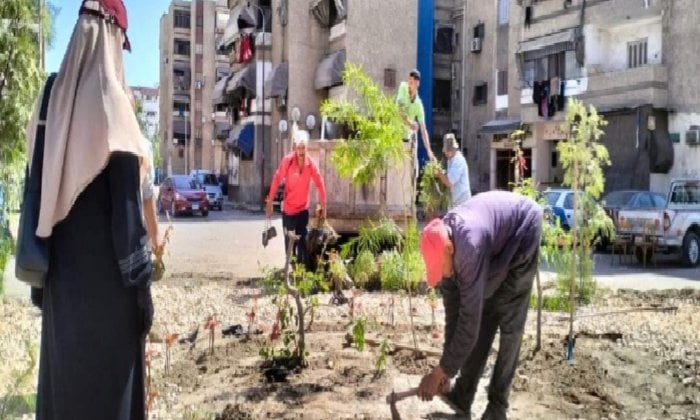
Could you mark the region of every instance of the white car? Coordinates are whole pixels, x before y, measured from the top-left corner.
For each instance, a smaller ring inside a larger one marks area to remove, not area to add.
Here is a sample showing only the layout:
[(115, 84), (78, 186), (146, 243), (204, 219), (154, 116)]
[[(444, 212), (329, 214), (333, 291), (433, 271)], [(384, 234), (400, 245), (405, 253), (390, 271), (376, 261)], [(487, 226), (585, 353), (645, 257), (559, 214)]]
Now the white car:
[(222, 188), (215, 174), (208, 170), (199, 169), (191, 171), (190, 176), (196, 180), (203, 188), (206, 192), (212, 209), (216, 208), (219, 211), (223, 210), (223, 195)]
[(566, 230), (570, 229), (573, 221), (573, 191), (569, 189), (547, 189), (543, 194), (547, 202), (544, 211), (550, 213), (552, 222), (559, 220), (562, 228)]

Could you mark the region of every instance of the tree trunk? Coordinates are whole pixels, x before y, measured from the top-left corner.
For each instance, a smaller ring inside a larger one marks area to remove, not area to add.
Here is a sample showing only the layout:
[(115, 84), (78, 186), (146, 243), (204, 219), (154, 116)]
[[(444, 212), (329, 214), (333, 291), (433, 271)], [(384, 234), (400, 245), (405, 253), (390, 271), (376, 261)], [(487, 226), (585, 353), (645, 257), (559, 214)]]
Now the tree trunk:
[(306, 353), (305, 346), (304, 311), (303, 305), (299, 291), (291, 282), (291, 266), (290, 261), (294, 246), (299, 237), (292, 232), (288, 232), (287, 235), (288, 246), (286, 255), (285, 266), (285, 280), (287, 288), (287, 294), (292, 296), (295, 299), (297, 311), (298, 340), (297, 344), (296, 355), (299, 365), (303, 367), (306, 367), (305, 354)]
[(543, 296), (539, 270), (537, 270), (536, 275), (537, 301), (537, 318), (536, 341), (535, 352), (541, 351), (541, 336), (542, 316)]

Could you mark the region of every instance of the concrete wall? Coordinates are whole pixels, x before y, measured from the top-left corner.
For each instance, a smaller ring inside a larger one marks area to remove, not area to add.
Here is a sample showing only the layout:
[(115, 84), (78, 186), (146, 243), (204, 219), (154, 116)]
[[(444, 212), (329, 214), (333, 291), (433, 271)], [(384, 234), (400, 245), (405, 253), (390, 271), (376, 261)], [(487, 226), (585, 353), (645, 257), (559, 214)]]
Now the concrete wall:
[[(507, 32), (497, 30), (497, 1), (483, 1), (479, 2), (469, 1), (466, 6), (464, 36), (463, 46), (466, 56), (465, 74), (464, 107), (465, 125), (464, 129), (463, 150), (469, 166), (471, 188), (475, 191), (487, 191), (490, 187), (490, 160), (491, 136), (480, 135), (479, 131), (482, 125), (495, 117), (496, 87), (495, 69), (497, 64), (498, 34)], [(484, 34), (481, 52), (477, 53), (470, 52), (471, 43), (473, 38), (473, 28), (480, 23), (484, 23)], [(486, 104), (474, 105), (473, 100), (475, 86), (482, 81), (487, 83), (488, 99)]]
[(698, 70), (700, 66), (700, 10), (700, 4), (693, 0), (673, 0), (664, 19), (664, 27), (667, 32), (664, 45), (666, 60), (669, 70), (669, 106), (678, 113), (700, 113), (700, 83), (698, 83)]
[(674, 164), (668, 174), (651, 174), (651, 190), (666, 193), (671, 180), (675, 178), (700, 178), (700, 146), (687, 144), (686, 132), (691, 125), (700, 125), (700, 112), (696, 113), (682, 113), (670, 114), (669, 119), (669, 129), (670, 133), (678, 135), (679, 142), (673, 144), (674, 152)]

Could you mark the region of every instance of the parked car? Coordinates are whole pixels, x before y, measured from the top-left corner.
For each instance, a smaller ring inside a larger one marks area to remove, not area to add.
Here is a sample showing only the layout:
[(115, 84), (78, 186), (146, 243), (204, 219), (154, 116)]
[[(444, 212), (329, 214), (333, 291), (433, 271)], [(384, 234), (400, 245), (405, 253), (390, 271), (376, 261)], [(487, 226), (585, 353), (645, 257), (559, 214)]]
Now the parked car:
[(558, 220), (561, 226), (564, 230), (569, 230), (573, 221), (573, 191), (569, 189), (546, 189), (543, 194), (547, 203), (544, 208), (545, 215), (549, 215), (549, 219), (553, 224)]
[(190, 176), (196, 180), (199, 185), (206, 191), (211, 207), (220, 211), (223, 210), (223, 193), (222, 186), (215, 174), (207, 170), (198, 169), (191, 172)]
[[(653, 245), (653, 252), (673, 255), (677, 255), (682, 263), (695, 268), (700, 262), (700, 179), (675, 179), (671, 181), (667, 195), (666, 204), (663, 208), (640, 209), (620, 209), (617, 219), (618, 233), (621, 237), (626, 237), (637, 243), (651, 241)], [(636, 256), (638, 260), (643, 260), (645, 256), (638, 252)]]
[(209, 213), (210, 205), (207, 194), (196, 180), (186, 175), (175, 175), (165, 179), (162, 183), (160, 187), (158, 199), (158, 207), (161, 212), (167, 209), (173, 217), (183, 213), (189, 213), (193, 214), (197, 212), (206, 217)]
[(661, 209), (666, 207), (666, 198), (661, 194), (647, 191), (633, 190), (620, 191), (610, 192), (603, 197), (603, 205), (606, 213), (613, 221), (617, 228), (617, 222), (618, 214), (621, 209)]

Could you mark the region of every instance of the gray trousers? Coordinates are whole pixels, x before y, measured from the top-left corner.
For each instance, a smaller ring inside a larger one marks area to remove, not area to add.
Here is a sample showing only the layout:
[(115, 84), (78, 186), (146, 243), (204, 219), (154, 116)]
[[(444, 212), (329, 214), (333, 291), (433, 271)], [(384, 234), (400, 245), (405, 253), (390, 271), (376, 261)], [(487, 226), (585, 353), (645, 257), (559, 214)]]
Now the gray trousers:
[[(517, 365), (528, 309), (531, 290), (538, 265), (538, 256), (536, 255), (522, 266), (511, 270), (501, 286), (484, 303), (478, 340), (462, 367), (449, 399), (466, 413), (467, 418), (471, 419), (471, 408), (479, 381), (482, 375), (497, 329), (500, 331), (499, 351), (488, 389), (488, 405), (481, 420), (497, 420), (506, 419), (506, 415), (511, 385)], [(459, 291), (454, 281), (445, 279), (441, 287), (444, 299), (459, 299)], [(446, 313), (446, 317), (457, 317), (459, 313)], [(459, 304), (446, 306), (458, 309)]]

